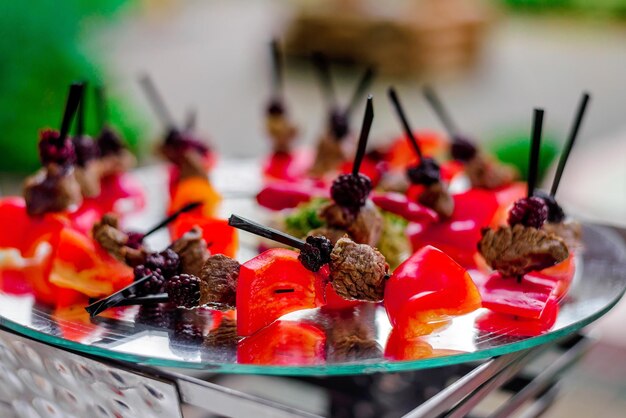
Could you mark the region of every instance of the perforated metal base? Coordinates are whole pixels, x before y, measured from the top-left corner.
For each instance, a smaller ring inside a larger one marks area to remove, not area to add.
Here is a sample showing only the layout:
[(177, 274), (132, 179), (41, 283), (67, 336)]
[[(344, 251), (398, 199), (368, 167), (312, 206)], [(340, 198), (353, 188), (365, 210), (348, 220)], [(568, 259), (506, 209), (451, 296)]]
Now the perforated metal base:
[[(25, 338), (5, 330), (0, 330), (0, 417), (182, 417), (181, 405), (188, 404), (221, 416), (244, 417), (316, 417), (320, 415), (222, 386), (217, 378), (210, 382), (172, 371), (127, 363), (104, 362)], [(509, 397), (495, 410), (489, 412), (489, 417), (505, 417), (516, 411), (523, 411), (525, 417), (538, 416), (555, 401), (561, 374), (579, 360), (592, 345), (593, 339), (577, 335), (560, 344), (554, 344), (500, 357), (471, 368), (453, 383), (424, 401), (426, 396), (402, 399), (401, 390), (392, 390), (393, 397), (385, 396), (377, 385), (385, 385), (394, 374), (369, 375), (370, 380), (358, 382), (358, 377), (344, 377), (317, 379), (306, 379), (308, 384), (315, 384), (329, 393), (331, 399), (329, 411), (325, 415), (356, 416), (359, 409), (345, 408), (341, 410), (332, 398), (339, 393), (351, 405), (369, 406), (367, 410), (387, 416), (394, 416), (406, 413), (405, 417), (450, 417), (485, 416), (476, 412), (476, 407), (484, 398), (498, 392)], [(355, 379), (356, 386), (366, 384), (361, 393), (349, 394), (348, 379)], [(390, 401), (406, 403), (403, 407), (390, 408)], [(457, 367), (450, 375), (463, 371)], [(549, 366), (537, 369), (542, 362)], [(436, 370), (420, 372), (436, 374)], [(422, 405), (410, 405), (411, 400)], [(535, 372), (529, 369), (529, 365), (534, 365)]]
[(0, 334), (0, 417), (100, 417), (104, 418), (127, 417), (158, 417), (169, 418), (182, 417), (177, 389), (174, 382), (158, 379), (153, 375), (142, 374), (112, 364), (108, 364), (37, 342), (3, 330)]

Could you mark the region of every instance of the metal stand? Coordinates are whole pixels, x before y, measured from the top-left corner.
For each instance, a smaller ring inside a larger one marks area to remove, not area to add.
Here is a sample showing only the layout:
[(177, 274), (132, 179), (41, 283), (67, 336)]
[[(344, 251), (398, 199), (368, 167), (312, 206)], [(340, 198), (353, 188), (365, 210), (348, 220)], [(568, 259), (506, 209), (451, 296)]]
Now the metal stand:
[[(20, 416), (167, 417), (182, 417), (181, 406), (187, 404), (200, 408), (210, 414), (237, 417), (316, 417), (320, 415), (228, 388), (220, 384), (188, 376), (182, 372), (92, 358), (26, 338), (0, 328), (0, 417)], [(318, 386), (328, 393), (330, 406), (326, 416), (362, 416), (447, 417), (486, 416), (497, 418), (509, 416), (514, 412), (523, 411), (523, 417), (536, 417), (543, 413), (557, 398), (559, 377), (586, 353), (594, 341), (588, 337), (577, 335), (561, 342), (499, 357), (477, 365), (464, 365), (412, 372), (321, 378), (302, 378), (297, 380)], [(508, 400), (486, 415), (475, 413), (476, 406), (487, 397), (496, 393), (507, 396)], [(532, 374), (528, 369), (547, 361), (549, 365)], [(208, 380), (220, 381), (214, 377)]]

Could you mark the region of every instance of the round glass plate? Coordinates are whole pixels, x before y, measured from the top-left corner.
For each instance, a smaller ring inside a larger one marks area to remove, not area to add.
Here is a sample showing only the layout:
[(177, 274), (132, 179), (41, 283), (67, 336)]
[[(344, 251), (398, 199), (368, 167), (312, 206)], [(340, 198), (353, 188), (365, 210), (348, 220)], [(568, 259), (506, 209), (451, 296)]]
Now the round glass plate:
[[(202, 340), (188, 338), (185, 330), (192, 326), (203, 330), (204, 335), (219, 321), (219, 315), (207, 309), (171, 312), (157, 318), (158, 322), (169, 321), (170, 328), (157, 327), (136, 307), (117, 308), (107, 311), (106, 315), (91, 319), (81, 305), (54, 310), (34, 303), (32, 296), (0, 293), (0, 322), (2, 326), (40, 341), (95, 356), (155, 366), (210, 370), (214, 372), (295, 375), (332, 375), (414, 370), (485, 359), (544, 344), (568, 335), (598, 319), (617, 303), (626, 289), (626, 247), (617, 233), (606, 227), (583, 225), (584, 248), (577, 260), (577, 275), (565, 300), (561, 302), (557, 322), (548, 332), (532, 337), (516, 337), (515, 325), (482, 332), (475, 322), (486, 310), (481, 310), (456, 319), (427, 336), (408, 341), (393, 336), (383, 307), (376, 304), (365, 304), (343, 311), (307, 310), (288, 315), (258, 333), (239, 342), (225, 337), (220, 347), (211, 346)], [(225, 191), (224, 215), (232, 212), (263, 220), (267, 215), (255, 206), (251, 191), (258, 187), (256, 163), (221, 163), (213, 181)], [(135, 174), (146, 186), (148, 206), (142, 213), (128, 217), (128, 223), (135, 228), (146, 227), (161, 216), (164, 209), (165, 177), (161, 168), (139, 169)], [(253, 255), (254, 239), (241, 234), (242, 246), (239, 257), (240, 261), (249, 259)], [(151, 238), (149, 245), (156, 250), (165, 246), (168, 238), (164, 233)], [(144, 319), (136, 322), (138, 315)]]

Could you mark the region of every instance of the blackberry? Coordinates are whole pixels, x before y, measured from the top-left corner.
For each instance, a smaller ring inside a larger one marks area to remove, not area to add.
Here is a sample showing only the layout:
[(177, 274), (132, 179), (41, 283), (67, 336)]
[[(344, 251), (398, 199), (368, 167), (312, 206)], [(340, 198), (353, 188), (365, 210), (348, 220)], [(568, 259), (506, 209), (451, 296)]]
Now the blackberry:
[(161, 328), (168, 327), (169, 323), (169, 319), (168, 316), (160, 304), (154, 303), (156, 304), (148, 304), (140, 306), (140, 307), (135, 317), (135, 322), (141, 324), (148, 325)]
[(203, 155), (209, 154), (209, 148), (205, 144), (186, 133), (184, 133), (176, 129), (171, 129), (167, 134), (164, 143), (165, 147), (171, 148), (175, 152), (183, 153), (186, 151), (191, 149), (196, 151)]
[(137, 291), (137, 293), (142, 295), (159, 293), (163, 291), (163, 287), (165, 283), (165, 279), (161, 272), (161, 270), (157, 268), (153, 269), (148, 267), (144, 265), (139, 265), (134, 268), (134, 279), (135, 281), (147, 276), (150, 276)]
[(82, 136), (73, 138), (72, 142), (74, 146), (76, 157), (76, 161), (77, 165), (81, 167), (86, 167), (87, 163), (99, 157), (99, 149), (97, 143), (89, 136), (84, 135)]
[(203, 341), (203, 332), (202, 327), (190, 322), (180, 321), (175, 324), (174, 329), (174, 338), (177, 340), (192, 343), (197, 343)]
[(331, 112), (329, 122), (331, 131), (335, 138), (335, 139), (340, 140), (344, 138), (349, 132), (349, 122), (346, 114), (337, 109), (336, 109)]
[(280, 116), (284, 114), (285, 110), (282, 101), (279, 99), (272, 99), (269, 103), (267, 107), (267, 114), (271, 116)]
[(474, 158), (477, 152), (477, 150), (474, 144), (466, 138), (461, 136), (455, 136), (451, 145), (451, 154), (453, 159), (464, 162), (467, 162)]
[(563, 209), (558, 203), (554, 197), (540, 190), (536, 190), (535, 195), (540, 198), (544, 201), (548, 208), (548, 214), (547, 218), (548, 222), (553, 223), (558, 223), (562, 222), (565, 218), (565, 214)]
[(180, 263), (180, 259), (177, 253), (169, 248), (159, 253), (151, 253), (146, 256), (146, 266), (155, 269), (160, 269), (165, 276), (168, 277), (175, 275), (179, 272)]
[(357, 210), (366, 204), (367, 199), (372, 189), (372, 184), (370, 178), (365, 175), (359, 173), (358, 175), (348, 174), (342, 174), (335, 179), (331, 187), (331, 198), (339, 205), (351, 209)]
[(104, 156), (115, 155), (119, 154), (125, 147), (119, 135), (116, 131), (109, 127), (105, 126), (102, 130), (100, 134), (97, 139), (97, 143), (99, 150), (100, 155), (104, 157)]
[(367, 152), (366, 155), (367, 158), (376, 162), (384, 162), (387, 157), (387, 153), (379, 148), (375, 148)]
[(548, 216), (548, 207), (544, 201), (544, 200), (538, 197), (532, 197), (528, 198), (522, 198), (515, 202), (509, 213), (508, 221), (509, 225), (513, 226), (517, 224), (521, 224), (528, 227), (541, 228)]
[(127, 231), (126, 233), (128, 237), (128, 239), (125, 245), (129, 247), (134, 249), (138, 249), (142, 247), (143, 243), (144, 234), (139, 232), (133, 231)]
[(311, 271), (316, 272), (320, 270), (322, 266), (330, 262), (330, 256), (333, 246), (329, 239), (323, 236), (310, 236), (306, 238), (306, 242), (301, 250), (298, 258), (305, 268)]
[(433, 158), (424, 157), (417, 165), (411, 166), (407, 169), (407, 175), (412, 184), (419, 184), (427, 186), (431, 185), (440, 181), (440, 168)]
[(186, 274), (180, 274), (169, 279), (165, 284), (165, 290), (168, 294), (170, 301), (176, 305), (176, 306), (190, 308), (197, 307), (200, 299), (200, 280), (197, 276)]
[(73, 143), (69, 138), (60, 139), (57, 131), (49, 129), (41, 132), (38, 147), (39, 149), (40, 159), (43, 165), (54, 163), (63, 166), (72, 165), (76, 160), (76, 155)]

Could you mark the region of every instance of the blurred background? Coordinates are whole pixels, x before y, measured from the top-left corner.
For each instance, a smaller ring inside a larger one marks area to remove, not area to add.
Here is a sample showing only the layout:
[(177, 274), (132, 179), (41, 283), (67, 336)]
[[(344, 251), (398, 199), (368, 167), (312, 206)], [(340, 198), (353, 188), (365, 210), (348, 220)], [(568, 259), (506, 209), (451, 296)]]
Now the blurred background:
[[(333, 61), (333, 72), (341, 104), (348, 101), (359, 74), (370, 64), (380, 72), (373, 88), (376, 112), (372, 140), (381, 144), (399, 134), (400, 127), (385, 98), (388, 85), (396, 85), (416, 128), (443, 131), (421, 96), (420, 86), (426, 82), (433, 84), (448, 104), (462, 130), (501, 157), (524, 167), (533, 106), (546, 108), (542, 162), (547, 169), (567, 136), (581, 92), (592, 93), (590, 108), (558, 193), (564, 207), (584, 219), (626, 226), (626, 0), (314, 0), (240, 0), (32, 0), (28, 2), (5, 1), (0, 3), (0, 173), (0, 186), (5, 187), (38, 167), (36, 148), (39, 128), (59, 125), (67, 84), (78, 78), (105, 85), (109, 98), (110, 122), (119, 128), (144, 165), (156, 163), (152, 144), (164, 130), (136, 82), (142, 73), (151, 75), (180, 124), (190, 112), (197, 112), (197, 126), (225, 157), (259, 157), (270, 149), (264, 133), (264, 110), (270, 94), (271, 79), (270, 40), (277, 36), (287, 52), (286, 101), (301, 130), (301, 143), (311, 143), (322, 131), (325, 113), (323, 96), (308, 58), (312, 51), (324, 51)], [(549, 416), (623, 416), (626, 406), (626, 337), (620, 324), (626, 316), (626, 308), (623, 303), (594, 328), (602, 332), (602, 343), (569, 380), (570, 389)], [(95, 132), (94, 115), (87, 127)]]

